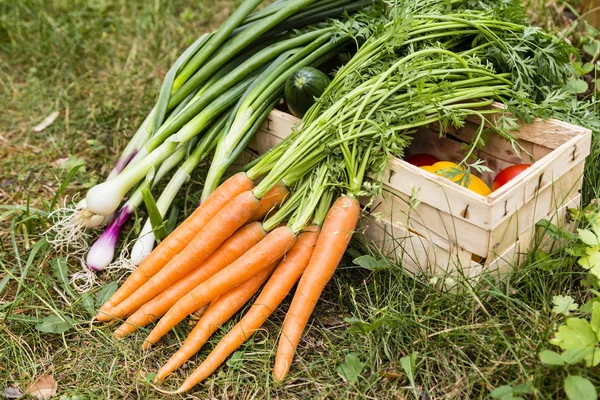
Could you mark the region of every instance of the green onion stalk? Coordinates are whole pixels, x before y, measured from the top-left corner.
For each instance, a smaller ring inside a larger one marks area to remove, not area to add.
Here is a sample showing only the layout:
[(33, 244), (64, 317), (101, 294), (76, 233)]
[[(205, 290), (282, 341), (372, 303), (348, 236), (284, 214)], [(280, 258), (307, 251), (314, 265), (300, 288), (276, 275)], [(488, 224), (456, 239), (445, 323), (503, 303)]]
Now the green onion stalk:
[[(189, 180), (191, 175), (194, 170), (210, 153), (216, 145), (218, 137), (223, 133), (228, 115), (226, 113), (218, 120), (180, 167), (173, 176), (161, 194), (156, 203), (159, 213), (158, 219), (164, 220), (166, 214), (180, 189)], [(157, 239), (155, 232), (160, 226), (153, 226), (150, 218), (148, 218), (143, 227), (131, 250), (130, 256), (125, 249), (120, 258), (121, 263), (137, 266), (148, 256), (153, 249)]]
[(293, 53), (284, 53), (284, 57), (280, 58), (278, 63), (273, 63), (273, 68), (268, 70), (257, 80), (257, 84), (245, 95), (237, 110), (235, 117), (228, 126), (228, 131), (219, 141), (206, 180), (202, 197), (204, 201), (218, 186), (225, 172), (235, 160), (234, 156), (241, 143), (247, 142), (252, 137), (250, 128), (258, 121), (263, 122), (257, 117), (264, 114), (272, 109), (274, 102), (282, 97), (285, 83), (288, 77), (299, 68), (309, 65), (316, 65), (324, 60), (329, 56), (337, 54), (348, 38), (333, 39), (333, 29), (322, 30), (320, 35), (314, 41), (303, 48), (296, 49)]
[(97, 214), (106, 215), (114, 212), (128, 191), (145, 177), (147, 173), (158, 165), (172, 154), (181, 146), (208, 128), (220, 114), (236, 103), (239, 98), (256, 76), (251, 76), (230, 89), (209, 105), (175, 134), (171, 136), (145, 157), (127, 168), (123, 172), (113, 179), (96, 186), (89, 191), (86, 197), (88, 209)]
[(137, 208), (143, 201), (143, 190), (153, 186), (159, 182), (175, 167), (182, 161), (186, 154), (186, 148), (180, 148), (162, 163), (156, 173), (150, 172), (143, 183), (137, 188), (129, 199), (121, 208), (114, 219), (107, 227), (94, 243), (91, 247), (87, 255), (85, 262), (82, 261), (83, 270), (74, 274), (71, 279), (71, 283), (80, 291), (87, 291), (92, 287), (96, 280), (96, 274), (106, 269), (112, 262), (118, 239), (121, 232), (125, 224), (134, 213)]
[[(111, 224), (116, 217), (115, 213), (111, 213), (107, 215), (99, 215), (92, 212), (87, 208), (87, 201), (83, 198), (74, 209), (70, 208), (61, 208), (55, 211), (51, 214), (56, 220), (55, 224), (46, 233), (52, 232), (54, 234), (48, 236), (47, 240), (57, 248), (61, 249), (65, 248), (72, 254), (76, 254), (85, 253), (89, 246), (90, 234), (85, 230), (88, 228), (94, 228)], [(118, 169), (124, 168), (126, 164), (131, 164), (135, 155), (148, 139), (152, 136), (151, 127), (151, 117), (154, 111), (154, 109), (145, 120), (130, 142), (126, 147), (115, 168), (111, 172), (107, 179), (108, 182), (119, 175), (122, 171), (117, 172)], [(170, 116), (168, 120), (170, 120), (188, 104), (196, 93), (194, 92), (189, 95), (178, 105)]]
[[(122, 255), (117, 263), (111, 265), (120, 234), (129, 218), (133, 215), (144, 200), (144, 191), (156, 186), (168, 173), (184, 159), (185, 160), (172, 177), (160, 196), (156, 204), (159, 213), (158, 218), (162, 220), (178, 192), (184, 183), (188, 181), (191, 174), (196, 167), (212, 150), (216, 144), (216, 140), (222, 132), (226, 122), (227, 114), (225, 114), (209, 129), (207, 133), (197, 144), (195, 139), (190, 140), (186, 147), (181, 147), (161, 164), (155, 175), (152, 170), (143, 182), (138, 187), (117, 213), (117, 217), (113, 220), (92, 246), (87, 256), (84, 270), (73, 276), (73, 283), (81, 290), (88, 290), (95, 280), (95, 274), (108, 268), (115, 269), (131, 269), (138, 265), (152, 248), (156, 239), (153, 230), (162, 228), (162, 226), (153, 226), (149, 219), (145, 224), (139, 237), (132, 250), (132, 257), (135, 262), (128, 262), (126, 255)], [(154, 210), (148, 209), (149, 214)]]
[[(161, 161), (174, 151), (178, 142), (184, 142), (203, 131), (216, 115), (236, 102), (250, 84), (260, 70), (264, 68), (266, 63), (283, 53), (295, 47), (322, 35), (321, 29), (270, 46), (245, 61), (239, 66), (216, 81), (210, 87), (201, 89), (188, 105), (171, 120), (166, 122), (153, 136), (138, 154), (129, 167), (116, 177), (93, 188), (88, 193), (88, 208), (95, 213), (111, 213), (118, 205), (127, 192), (146, 174), (148, 170)], [(102, 193), (113, 194), (107, 196)], [(110, 201), (107, 205), (106, 199)]]

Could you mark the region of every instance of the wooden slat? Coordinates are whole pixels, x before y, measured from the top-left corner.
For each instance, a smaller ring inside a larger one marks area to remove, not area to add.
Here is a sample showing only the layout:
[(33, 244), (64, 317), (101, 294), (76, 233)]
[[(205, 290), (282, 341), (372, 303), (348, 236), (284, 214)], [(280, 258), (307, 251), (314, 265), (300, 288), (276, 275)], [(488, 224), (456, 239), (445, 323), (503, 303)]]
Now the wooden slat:
[(419, 168), (397, 159), (392, 159), (383, 177), (384, 184), (400, 192), (411, 195), (419, 201), (430, 205), (457, 218), (462, 219), (482, 228), (489, 228), (491, 224), (488, 204), (485, 198), (441, 176), (429, 173)]
[(495, 229), (521, 208), (562, 176), (575, 168), (584, 161), (590, 150), (591, 140), (591, 135), (577, 136), (567, 142), (554, 151), (551, 157), (545, 157), (514, 179), (510, 186), (501, 188), (487, 197), (491, 205), (490, 211), (492, 223), (490, 228)]
[(579, 194), (583, 177), (584, 162), (581, 162), (564, 175), (531, 199), (508, 218), (492, 230), (489, 243), (490, 249), (500, 252), (509, 247), (518, 239), (520, 233), (533, 226), (541, 219), (551, 215), (561, 208), (568, 202)]
[(404, 268), (415, 273), (424, 272), (430, 275), (456, 275), (458, 270), (468, 271), (471, 264), (471, 254), (454, 246), (440, 246), (423, 237), (408, 231), (402, 227), (369, 217), (363, 218), (361, 230), (364, 234), (365, 238), (373, 242), (384, 255), (401, 260)]
[(487, 256), (489, 245), (489, 230), (474, 225), (469, 222), (442, 211), (423, 202), (417, 202), (411, 201), (411, 197), (389, 187), (384, 190), (383, 195), (374, 199), (371, 209), (375, 216), (379, 219), (385, 220), (399, 226), (404, 226), (438, 244), (447, 243), (457, 246), (465, 250), (483, 257)]

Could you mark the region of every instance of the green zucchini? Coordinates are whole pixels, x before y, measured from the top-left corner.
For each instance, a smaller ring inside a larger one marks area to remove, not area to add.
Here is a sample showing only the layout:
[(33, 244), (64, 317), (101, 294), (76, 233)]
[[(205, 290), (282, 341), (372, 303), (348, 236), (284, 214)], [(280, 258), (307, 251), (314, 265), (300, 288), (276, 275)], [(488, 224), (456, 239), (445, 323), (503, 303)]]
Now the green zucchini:
[(284, 96), (289, 109), (293, 115), (301, 118), (322, 94), (330, 82), (329, 77), (318, 69), (310, 67), (301, 67), (289, 77), (286, 82)]

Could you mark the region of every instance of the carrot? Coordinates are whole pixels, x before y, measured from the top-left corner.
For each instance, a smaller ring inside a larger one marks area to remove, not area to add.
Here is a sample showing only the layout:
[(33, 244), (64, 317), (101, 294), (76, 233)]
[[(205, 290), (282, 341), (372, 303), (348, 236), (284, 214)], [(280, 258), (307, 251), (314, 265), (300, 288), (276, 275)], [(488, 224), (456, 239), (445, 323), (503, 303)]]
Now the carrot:
[[(172, 257), (182, 251), (201, 229), (222, 209), (233, 199), (240, 194), (253, 188), (253, 182), (242, 172), (231, 177), (218, 187), (204, 203), (200, 206), (164, 240), (154, 250), (129, 277), (119, 289), (99, 311), (107, 311), (120, 303), (145, 283), (163, 267), (169, 262)], [(97, 318), (103, 320), (103, 315), (99, 314)]]
[(280, 260), (278, 260), (268, 268), (255, 276), (245, 283), (231, 290), (211, 303), (208, 310), (188, 336), (181, 347), (167, 362), (159, 371), (154, 381), (163, 380), (165, 376), (180, 367), (190, 358), (199, 351), (217, 329), (221, 325), (227, 321), (257, 292), (259, 288), (279, 264)]
[(215, 250), (249, 219), (258, 206), (259, 201), (250, 190), (239, 195), (222, 209), (194, 238), (187, 246), (162, 269), (147, 282), (117, 306), (108, 311), (111, 318), (120, 318), (131, 313), (176, 282), (184, 276), (195, 267), (199, 265), (212, 255)]
[(260, 223), (254, 222), (241, 228), (221, 245), (209, 258), (183, 278), (145, 304), (134, 313), (115, 331), (114, 336), (120, 339), (132, 333), (139, 327), (145, 326), (165, 314), (173, 304), (200, 284), (233, 262), (267, 235)]
[(289, 310), (285, 318), (276, 356), (274, 371), (275, 379), (281, 381), (288, 373), (295, 351), (308, 320), (325, 286), (333, 275), (346, 250), (355, 228), (360, 214), (360, 205), (356, 199), (346, 196), (340, 196), (328, 212), (320, 235), (309, 263), (300, 281)]
[(255, 213), (250, 219), (252, 222), (260, 220), (268, 214), (275, 208), (282, 204), (283, 202), (289, 194), (289, 191), (286, 186), (282, 184), (278, 184), (271, 189), (262, 197), (258, 208)]
[[(314, 249), (319, 233), (320, 227), (312, 225), (306, 231), (300, 234), (298, 240), (275, 271), (248, 312), (217, 345), (209, 355), (202, 363), (185, 381), (176, 392), (180, 393), (186, 392), (212, 374), (225, 360), (229, 356), (255, 333), (263, 324), (280, 304), (300, 277), (307, 266)], [(192, 351), (184, 352), (183, 346), (158, 372), (156, 379), (162, 380), (194, 354)]]
[(217, 297), (246, 281), (283, 256), (293, 245), (296, 239), (296, 235), (291, 228), (284, 226), (272, 231), (260, 242), (233, 263), (200, 285), (178, 301), (161, 319), (146, 339), (145, 348), (155, 343), (170, 330), (195, 310), (201, 307)]

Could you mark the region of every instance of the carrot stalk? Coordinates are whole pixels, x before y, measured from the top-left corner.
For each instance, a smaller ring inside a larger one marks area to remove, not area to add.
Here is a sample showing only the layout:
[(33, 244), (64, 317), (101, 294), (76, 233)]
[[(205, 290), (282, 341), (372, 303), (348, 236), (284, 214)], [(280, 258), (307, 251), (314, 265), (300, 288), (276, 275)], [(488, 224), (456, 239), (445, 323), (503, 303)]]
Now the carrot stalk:
[[(231, 290), (211, 303), (208, 309), (188, 336), (179, 350), (170, 358), (165, 366), (160, 370), (170, 373), (180, 367), (190, 358), (199, 351), (217, 329), (226, 322), (245, 304), (249, 301), (271, 274), (279, 262), (279, 260), (269, 267), (238, 287)], [(160, 371), (155, 380), (164, 380), (159, 377)]]
[(284, 226), (272, 231), (260, 242), (229, 266), (215, 275), (183, 297), (163, 316), (147, 338), (143, 347), (146, 348), (155, 343), (170, 330), (194, 311), (235, 287), (246, 281), (283, 256), (295, 244), (296, 236), (291, 228)]
[(261, 198), (260, 203), (258, 208), (250, 219), (251, 222), (262, 220), (266, 216), (273, 210), (283, 203), (289, 195), (289, 191), (284, 184), (275, 185), (275, 186)]
[(279, 342), (274, 369), (274, 378), (280, 381), (284, 379), (288, 372), (296, 349), (304, 329), (325, 286), (333, 275), (346, 250), (355, 228), (360, 214), (360, 205), (356, 199), (346, 196), (341, 196), (336, 201), (327, 214), (325, 221), (309, 263), (300, 281), (289, 310), (284, 321), (282, 332)]
[(139, 327), (145, 326), (165, 314), (178, 300), (219, 271), (226, 267), (265, 237), (266, 233), (259, 222), (254, 222), (241, 228), (230, 238), (221, 245), (209, 258), (183, 278), (145, 304), (134, 313), (115, 331), (114, 336), (120, 339), (134, 332)]
[[(313, 225), (299, 235), (298, 240), (277, 268), (248, 312), (217, 345), (209, 355), (201, 364), (184, 382), (176, 392), (180, 393), (186, 392), (214, 372), (226, 359), (258, 330), (280, 304), (300, 277), (308, 264), (318, 238), (320, 227)], [(181, 349), (171, 357), (167, 363), (158, 371), (156, 380), (164, 380), (166, 376), (178, 368), (200, 348), (187, 347), (185, 342)]]
[[(217, 190), (180, 225), (164, 240), (156, 248), (129, 277), (114, 295), (102, 307), (100, 311), (105, 312), (116, 306), (136, 291), (170, 261), (172, 257), (182, 251), (202, 228), (233, 199), (240, 194), (253, 188), (253, 182), (242, 172), (233, 176), (219, 186)], [(100, 321), (109, 320), (102, 312), (97, 317)]]
[[(167, 265), (157, 273), (147, 282), (117, 306), (108, 311), (111, 318), (120, 318), (131, 313), (175, 283), (193, 269), (202, 263), (224, 242), (239, 228), (247, 222), (258, 207), (259, 201), (250, 190), (239, 195), (214, 216), (211, 220), (177, 256), (173, 255)], [(200, 304), (196, 309), (200, 308), (204, 304)]]

